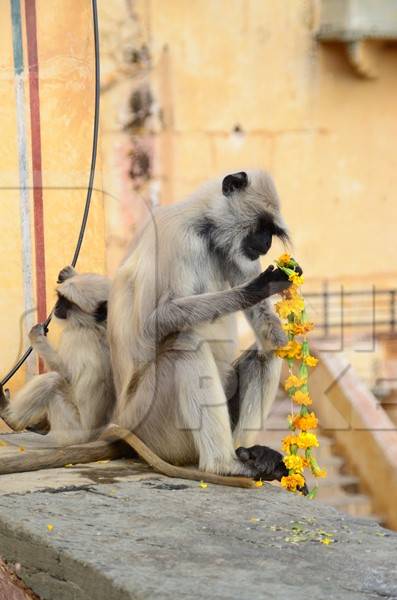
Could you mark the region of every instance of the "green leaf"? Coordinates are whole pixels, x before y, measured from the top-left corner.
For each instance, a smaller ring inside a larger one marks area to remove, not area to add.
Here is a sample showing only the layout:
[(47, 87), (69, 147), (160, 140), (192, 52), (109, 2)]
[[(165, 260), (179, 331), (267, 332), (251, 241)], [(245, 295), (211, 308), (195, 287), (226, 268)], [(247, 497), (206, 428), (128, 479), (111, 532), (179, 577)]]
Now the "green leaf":
[(307, 496), (308, 499), (315, 499), (316, 496), (318, 491), (318, 486), (317, 486), (311, 490)]

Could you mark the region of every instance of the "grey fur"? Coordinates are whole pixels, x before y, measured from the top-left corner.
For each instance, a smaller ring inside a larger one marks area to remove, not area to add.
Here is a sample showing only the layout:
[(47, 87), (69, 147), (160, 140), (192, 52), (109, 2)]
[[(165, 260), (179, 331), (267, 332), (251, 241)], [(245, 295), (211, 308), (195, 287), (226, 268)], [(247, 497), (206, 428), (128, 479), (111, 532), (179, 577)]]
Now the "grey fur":
[[(259, 260), (249, 259), (243, 250), (243, 243), (263, 219), (272, 224), (279, 237), (286, 238), (288, 234), (280, 212), (278, 197), (270, 176), (262, 171), (248, 171), (246, 181), (238, 173), (241, 183), (235, 191), (228, 180), (227, 195), (222, 194), (222, 178), (207, 183), (182, 203), (159, 208), (136, 237), (129, 255), (116, 274), (109, 299), (109, 337), (117, 397), (115, 419), (118, 424), (133, 431), (161, 457), (175, 464), (198, 463), (201, 469), (217, 473), (258, 475), (236, 457), (235, 448), (252, 444), (268, 413), (276, 393), (280, 372), (280, 361), (271, 350), (287, 341), (279, 322), (266, 298), (287, 288), (289, 284), (278, 270), (261, 273)], [(243, 385), (239, 420), (232, 434), (225, 390), (237, 349), (235, 312), (244, 311), (254, 331), (261, 357), (251, 381)]]
[(3, 395), (3, 407), (0, 414), (13, 429), (18, 430), (37, 425), (47, 421), (50, 427), (49, 438), (54, 445), (67, 445), (86, 442), (96, 438), (109, 421), (115, 402), (115, 397), (106, 329), (106, 321), (99, 322), (95, 317), (96, 307), (107, 301), (111, 282), (104, 276), (93, 274), (79, 274), (71, 267), (66, 267), (59, 273), (57, 292), (70, 305), (60, 338), (58, 350), (54, 349), (48, 341), (42, 325), (35, 325), (29, 334), (32, 347), (45, 362), (49, 372), (33, 377), (9, 402)]

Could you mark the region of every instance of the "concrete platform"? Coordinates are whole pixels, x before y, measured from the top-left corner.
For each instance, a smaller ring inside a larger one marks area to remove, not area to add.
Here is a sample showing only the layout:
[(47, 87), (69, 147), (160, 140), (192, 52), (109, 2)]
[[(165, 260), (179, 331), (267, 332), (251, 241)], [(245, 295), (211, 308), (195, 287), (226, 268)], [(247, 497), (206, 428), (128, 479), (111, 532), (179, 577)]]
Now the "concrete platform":
[[(330, 596), (333, 600), (346, 599), (397, 598), (397, 535), (363, 519), (352, 519), (318, 503), (289, 494), (268, 484), (259, 489), (243, 490), (213, 486), (203, 489), (195, 482), (167, 479), (151, 472), (144, 466), (129, 459), (24, 474), (0, 476), (0, 555), (10, 564), (19, 563), (18, 575), (41, 598), (50, 600), (113, 600), (163, 598), (257, 599), (262, 598), (320, 600)], [(327, 545), (323, 540), (335, 540)]]

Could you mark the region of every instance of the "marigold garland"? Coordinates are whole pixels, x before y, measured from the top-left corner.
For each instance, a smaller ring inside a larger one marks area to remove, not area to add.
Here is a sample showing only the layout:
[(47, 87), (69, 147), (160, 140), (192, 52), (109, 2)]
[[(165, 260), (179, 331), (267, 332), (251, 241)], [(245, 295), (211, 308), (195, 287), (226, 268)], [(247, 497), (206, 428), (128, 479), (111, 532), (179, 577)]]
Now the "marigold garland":
[[(289, 428), (291, 433), (282, 440), (282, 449), (285, 454), (283, 461), (290, 473), (281, 479), (281, 485), (288, 490), (294, 492), (301, 492), (305, 484), (304, 469), (310, 469), (315, 477), (326, 477), (326, 471), (320, 468), (313, 454), (313, 448), (319, 446), (318, 438), (311, 431), (317, 428), (318, 421), (314, 411), (307, 409), (312, 403), (308, 387), (309, 367), (314, 368), (317, 364), (318, 360), (310, 354), (307, 335), (313, 328), (313, 323), (308, 322), (304, 301), (298, 289), (304, 282), (304, 278), (296, 271), (297, 263), (289, 254), (283, 254), (276, 262), (277, 266), (287, 274), (292, 283), (291, 287), (282, 294), (282, 299), (276, 303), (276, 310), (280, 318), (284, 321), (283, 328), (288, 335), (288, 343), (276, 351), (279, 357), (287, 360), (289, 371), (289, 375), (284, 383), (284, 387), (292, 402), (299, 406), (299, 412), (288, 416)], [(310, 497), (314, 498), (317, 488), (308, 493)], [(296, 340), (295, 336), (301, 336), (301, 340)], [(303, 456), (298, 453), (303, 450)]]

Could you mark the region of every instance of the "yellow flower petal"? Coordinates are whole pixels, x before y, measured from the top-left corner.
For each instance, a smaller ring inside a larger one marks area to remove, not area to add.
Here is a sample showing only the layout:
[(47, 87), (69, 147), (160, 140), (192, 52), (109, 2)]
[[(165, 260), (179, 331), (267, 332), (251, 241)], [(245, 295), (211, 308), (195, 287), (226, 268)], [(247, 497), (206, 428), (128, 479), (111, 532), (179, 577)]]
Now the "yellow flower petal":
[(258, 488), (263, 486), (264, 485), (263, 481), (259, 480), (255, 482), (255, 486), (258, 487)]
[(295, 336), (296, 335), (305, 335), (310, 332), (314, 328), (314, 324), (312, 322), (298, 323), (293, 322), (289, 322), (284, 324), (283, 323), (283, 328), (286, 332)]
[(327, 477), (327, 471), (324, 469), (318, 469), (313, 472), (313, 473), (315, 477), (319, 478), (323, 478)]
[(303, 285), (304, 281), (304, 277), (295, 272), (294, 272), (289, 275), (289, 280), (293, 282), (294, 285), (299, 286)]
[(297, 440), (296, 443), (299, 448), (304, 449), (305, 449), (313, 447), (318, 447), (319, 443), (317, 438), (315, 434), (312, 433), (302, 432), (297, 436)]
[(295, 403), (299, 405), (302, 405), (307, 406), (313, 403), (308, 393), (298, 390), (293, 394), (292, 398)]
[(314, 367), (318, 364), (318, 359), (310, 355), (309, 355), (305, 357), (304, 358), (304, 362), (307, 366)]
[[(299, 318), (301, 317), (302, 312), (304, 309), (304, 301), (302, 297), (296, 295), (282, 300), (276, 303), (275, 307), (278, 314), (281, 318), (286, 319), (291, 314)], [(294, 291), (288, 290), (289, 295)]]
[(290, 375), (285, 381), (284, 384), (285, 390), (287, 391), (292, 388), (297, 388), (301, 387), (307, 383), (307, 379), (298, 377), (294, 375)]
[(200, 488), (205, 489), (208, 487), (208, 484), (203, 481), (200, 481), (199, 486)]
[(303, 473), (304, 464), (303, 459), (303, 458), (297, 455), (287, 455), (289, 456), (284, 456), (283, 461), (288, 470), (292, 470), (296, 472), (297, 473)]
[(54, 525), (50, 524), (47, 525), (47, 529), (50, 533), (54, 528)]

